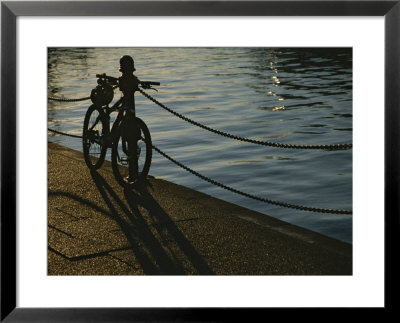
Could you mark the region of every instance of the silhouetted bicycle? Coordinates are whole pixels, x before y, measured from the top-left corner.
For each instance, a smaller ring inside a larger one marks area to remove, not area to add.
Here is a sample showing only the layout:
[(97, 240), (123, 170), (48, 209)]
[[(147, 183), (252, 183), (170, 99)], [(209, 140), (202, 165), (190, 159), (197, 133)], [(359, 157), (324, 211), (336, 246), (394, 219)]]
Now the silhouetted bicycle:
[[(150, 168), (152, 155), (152, 145), (150, 133), (144, 121), (135, 116), (135, 112), (128, 108), (123, 106), (123, 96), (110, 107), (114, 94), (114, 89), (118, 88), (119, 79), (105, 74), (96, 74), (98, 86), (92, 90), (91, 99), (93, 103), (88, 109), (85, 116), (83, 130), (83, 146), (84, 158), (87, 165), (91, 170), (96, 170), (101, 167), (105, 159), (107, 148), (112, 148), (111, 158), (114, 175), (117, 180), (122, 186), (133, 188), (144, 180), (147, 176)], [(160, 82), (140, 81), (139, 86), (145, 89), (152, 89), (151, 85), (160, 85)], [(115, 111), (119, 111), (111, 128), (110, 130), (110, 114)]]

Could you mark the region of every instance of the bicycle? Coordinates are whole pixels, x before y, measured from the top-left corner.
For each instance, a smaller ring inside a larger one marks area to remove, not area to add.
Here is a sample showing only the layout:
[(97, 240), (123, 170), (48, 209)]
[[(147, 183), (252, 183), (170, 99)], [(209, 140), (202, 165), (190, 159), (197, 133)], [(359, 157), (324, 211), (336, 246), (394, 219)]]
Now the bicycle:
[[(111, 157), (113, 173), (118, 183), (124, 187), (133, 188), (143, 182), (146, 178), (150, 169), (152, 154), (152, 145), (150, 133), (145, 122), (135, 115), (135, 111), (123, 106), (123, 96), (110, 107), (109, 105), (112, 101), (114, 96), (114, 90), (119, 87), (119, 79), (105, 74), (96, 74), (98, 86), (91, 93), (91, 99), (93, 104), (87, 110), (84, 120), (82, 141), (83, 145), (84, 158), (87, 165), (91, 170), (96, 170), (101, 167), (105, 159), (107, 149), (111, 147)], [(151, 86), (160, 85), (160, 82), (140, 81), (139, 86), (145, 89), (155, 89)], [(110, 114), (118, 110), (118, 112), (111, 129), (110, 128)]]

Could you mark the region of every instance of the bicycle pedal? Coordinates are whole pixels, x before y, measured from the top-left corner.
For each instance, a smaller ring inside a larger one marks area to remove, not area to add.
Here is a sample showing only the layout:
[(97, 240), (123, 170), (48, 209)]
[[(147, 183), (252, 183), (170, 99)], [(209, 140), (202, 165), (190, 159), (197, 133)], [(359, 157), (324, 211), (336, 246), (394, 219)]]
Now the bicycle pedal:
[(130, 157), (120, 157), (120, 161), (121, 165), (126, 166), (129, 164)]

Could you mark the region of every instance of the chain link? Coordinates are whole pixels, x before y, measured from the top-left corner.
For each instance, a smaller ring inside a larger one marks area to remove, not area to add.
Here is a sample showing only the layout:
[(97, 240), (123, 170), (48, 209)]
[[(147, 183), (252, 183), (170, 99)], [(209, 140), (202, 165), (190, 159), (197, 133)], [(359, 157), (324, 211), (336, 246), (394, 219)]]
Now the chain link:
[(48, 100), (50, 100), (62, 102), (75, 102), (82, 101), (90, 99), (90, 96), (88, 97), (74, 99), (58, 98), (52, 97), (48, 97)]
[(308, 149), (331, 150), (343, 150), (352, 148), (352, 144), (344, 144), (322, 145), (301, 145), (278, 143), (266, 141), (262, 141), (251, 139), (241, 137), (234, 135), (218, 130), (209, 127), (199, 123), (167, 107), (145, 92), (139, 88), (139, 90), (142, 94), (150, 100), (174, 115), (192, 124), (204, 129), (223, 136), (233, 139), (245, 142), (261, 145), (280, 148), (297, 149)]

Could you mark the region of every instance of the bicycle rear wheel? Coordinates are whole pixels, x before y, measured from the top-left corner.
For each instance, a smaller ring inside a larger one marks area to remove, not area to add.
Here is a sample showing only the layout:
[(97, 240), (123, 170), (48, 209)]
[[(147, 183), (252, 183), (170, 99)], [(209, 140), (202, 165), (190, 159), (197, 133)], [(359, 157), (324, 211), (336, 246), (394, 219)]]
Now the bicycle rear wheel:
[(91, 105), (87, 111), (84, 119), (83, 134), (83, 148), (84, 158), (87, 165), (90, 169), (95, 170), (101, 167), (104, 161), (107, 148), (105, 143), (106, 133), (106, 119), (104, 113), (100, 107), (96, 105)]
[(122, 124), (113, 142), (112, 151), (112, 166), (115, 178), (122, 187), (134, 188), (144, 182), (148, 174), (150, 168), (152, 155), (152, 144), (149, 130), (144, 122), (140, 118), (135, 118), (135, 122), (136, 126), (128, 123)]

